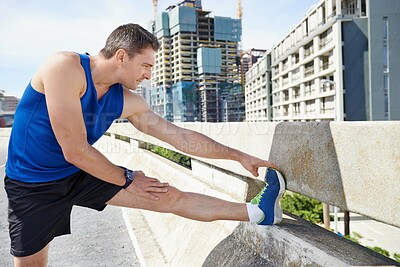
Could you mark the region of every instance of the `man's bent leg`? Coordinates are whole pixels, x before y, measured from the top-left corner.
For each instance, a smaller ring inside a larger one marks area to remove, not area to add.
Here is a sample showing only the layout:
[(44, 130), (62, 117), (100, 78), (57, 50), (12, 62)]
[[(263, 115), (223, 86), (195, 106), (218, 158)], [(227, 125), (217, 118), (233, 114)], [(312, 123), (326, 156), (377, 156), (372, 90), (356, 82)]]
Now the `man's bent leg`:
[(194, 220), (203, 221), (226, 220), (249, 221), (246, 203), (236, 203), (201, 194), (195, 193), (183, 192), (173, 187), (168, 187), (168, 192), (164, 193), (153, 193), (161, 199), (156, 201), (135, 195), (125, 190), (119, 191), (107, 204), (118, 206), (142, 209), (166, 213), (171, 213)]
[(36, 253), (35, 254), (23, 257), (14, 257), (14, 266), (17, 267), (43, 267), (47, 266), (48, 257), (49, 245), (48, 243), (43, 249)]

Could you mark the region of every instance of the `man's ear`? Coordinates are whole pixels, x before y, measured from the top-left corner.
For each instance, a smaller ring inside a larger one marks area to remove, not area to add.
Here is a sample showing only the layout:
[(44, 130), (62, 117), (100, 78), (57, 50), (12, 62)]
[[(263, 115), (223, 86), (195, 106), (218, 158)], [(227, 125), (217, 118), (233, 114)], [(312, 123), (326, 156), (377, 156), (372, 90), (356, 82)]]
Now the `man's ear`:
[(116, 52), (115, 57), (116, 61), (122, 63), (124, 61), (126, 54), (125, 50), (123, 49), (118, 49)]

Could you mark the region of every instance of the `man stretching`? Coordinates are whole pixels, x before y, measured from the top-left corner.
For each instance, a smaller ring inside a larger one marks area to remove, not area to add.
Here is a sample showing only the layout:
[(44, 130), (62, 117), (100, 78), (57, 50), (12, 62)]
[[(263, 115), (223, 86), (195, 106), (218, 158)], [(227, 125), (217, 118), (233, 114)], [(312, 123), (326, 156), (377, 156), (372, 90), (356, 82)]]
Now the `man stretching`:
[[(145, 79), (150, 79), (152, 67), (155, 63), (155, 52), (159, 47), (158, 39), (137, 24), (128, 24), (119, 27), (110, 34), (103, 49), (95, 56), (70, 52), (60, 52), (52, 56), (41, 65), (26, 88), (15, 114), (15, 119), (10, 139), (6, 168), (5, 187), (9, 202), (8, 214), (11, 249), (15, 266), (45, 266), (47, 262), (49, 243), (54, 237), (70, 233), (70, 214), (73, 206), (78, 205), (102, 211), (107, 204), (174, 214), (199, 221), (232, 220), (255, 222), (262, 225), (269, 225), (281, 222), (282, 214), (279, 202), (285, 189), (284, 180), (274, 164), (223, 145), (199, 133), (181, 128), (165, 120), (153, 112), (142, 97), (132, 92)], [(106, 131), (114, 120), (125, 117), (136, 128), (169, 144), (186, 153), (199, 157), (236, 160), (256, 177), (259, 167), (267, 167), (266, 186), (250, 203), (235, 203), (196, 193), (183, 192), (155, 178), (148, 177), (141, 171), (134, 171), (114, 165), (92, 146)], [(168, 128), (168, 134), (163, 132)]]

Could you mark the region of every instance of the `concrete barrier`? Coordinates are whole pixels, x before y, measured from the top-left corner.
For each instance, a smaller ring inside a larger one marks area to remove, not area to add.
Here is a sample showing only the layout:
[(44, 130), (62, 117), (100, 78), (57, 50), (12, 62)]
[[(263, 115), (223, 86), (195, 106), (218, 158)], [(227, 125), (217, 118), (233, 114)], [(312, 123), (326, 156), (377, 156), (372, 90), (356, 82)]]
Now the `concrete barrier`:
[[(269, 158), (283, 168), (290, 189), (332, 204), (366, 215), (393, 225), (400, 225), (399, 212), (399, 202), (395, 203), (400, 194), (397, 185), (399, 181), (399, 164), (394, 160), (399, 158), (399, 139), (393, 132), (399, 131), (400, 123), (279, 123), (236, 124), (232, 123), (219, 125), (194, 123), (183, 126), (202, 132), (223, 143), (264, 158)], [(195, 222), (169, 214), (162, 214), (145, 211), (125, 210), (132, 223), (132, 227), (143, 255), (143, 264), (147, 266), (355, 266), (375, 265), (397, 266), (397, 263), (314, 225), (292, 216), (286, 216), (280, 226), (260, 227), (253, 224), (221, 221), (210, 223)], [(105, 154), (114, 162), (128, 166), (134, 169), (140, 168), (146, 173), (170, 182), (182, 190), (203, 193), (229, 200), (243, 201), (250, 199), (261, 186), (259, 181), (252, 179), (240, 165), (227, 161), (198, 159), (192, 162), (192, 171), (188, 170), (146, 151), (137, 148), (141, 142), (149, 142), (170, 148), (170, 146), (141, 134), (126, 124), (115, 124), (110, 129), (110, 133), (128, 137), (137, 140), (129, 143), (105, 137), (99, 143), (105, 150)]]
[[(288, 182), (288, 189), (336, 206), (374, 219), (394, 226), (400, 227), (400, 168), (400, 122), (335, 122), (279, 123), (185, 123), (180, 126), (200, 132), (222, 143), (259, 157), (269, 159), (281, 168)], [(144, 142), (148, 142), (174, 150), (171, 146), (151, 137), (144, 135), (128, 124), (116, 124), (111, 127), (110, 132), (123, 135)], [(252, 177), (239, 163), (223, 160), (197, 159), (203, 162), (243, 176)], [(261, 171), (260, 179), (264, 176), (265, 170)], [(172, 133), (170, 129), (165, 129), (166, 134)]]
[[(208, 223), (194, 221), (170, 214), (157, 213), (143, 210), (123, 209), (131, 224), (142, 258), (141, 266), (201, 266), (209, 254), (224, 238), (232, 233), (239, 223), (227, 221), (219, 221)], [(150, 176), (169, 182), (182, 190), (201, 193), (232, 201), (244, 201), (247, 183), (238, 181), (234, 184), (241, 193), (231, 196), (224, 192), (213, 189), (207, 181), (196, 179), (188, 169), (184, 168), (150, 152), (138, 148), (133, 144), (107, 137), (103, 137), (95, 146), (116, 164), (124, 165), (133, 169), (140, 169)], [(232, 185), (228, 191), (234, 190)]]

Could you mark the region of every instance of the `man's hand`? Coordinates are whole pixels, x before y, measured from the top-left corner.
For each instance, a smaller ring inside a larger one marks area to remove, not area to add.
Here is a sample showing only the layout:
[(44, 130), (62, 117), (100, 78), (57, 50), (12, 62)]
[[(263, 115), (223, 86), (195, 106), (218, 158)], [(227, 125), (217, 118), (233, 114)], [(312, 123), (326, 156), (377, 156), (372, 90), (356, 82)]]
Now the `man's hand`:
[(246, 154), (244, 154), (240, 159), (239, 161), (245, 169), (252, 173), (254, 176), (258, 176), (259, 175), (258, 170), (259, 167), (265, 167), (269, 168), (270, 167), (275, 169), (279, 171), (279, 169), (277, 166), (270, 162), (266, 160), (263, 160), (259, 158)]
[(145, 176), (145, 174), (141, 171), (135, 171), (135, 178), (131, 184), (126, 189), (127, 191), (136, 195), (139, 196), (145, 197), (155, 201), (159, 200), (159, 197), (158, 197), (151, 193), (164, 193), (168, 191), (168, 188), (169, 184), (167, 183), (161, 183), (158, 179)]

